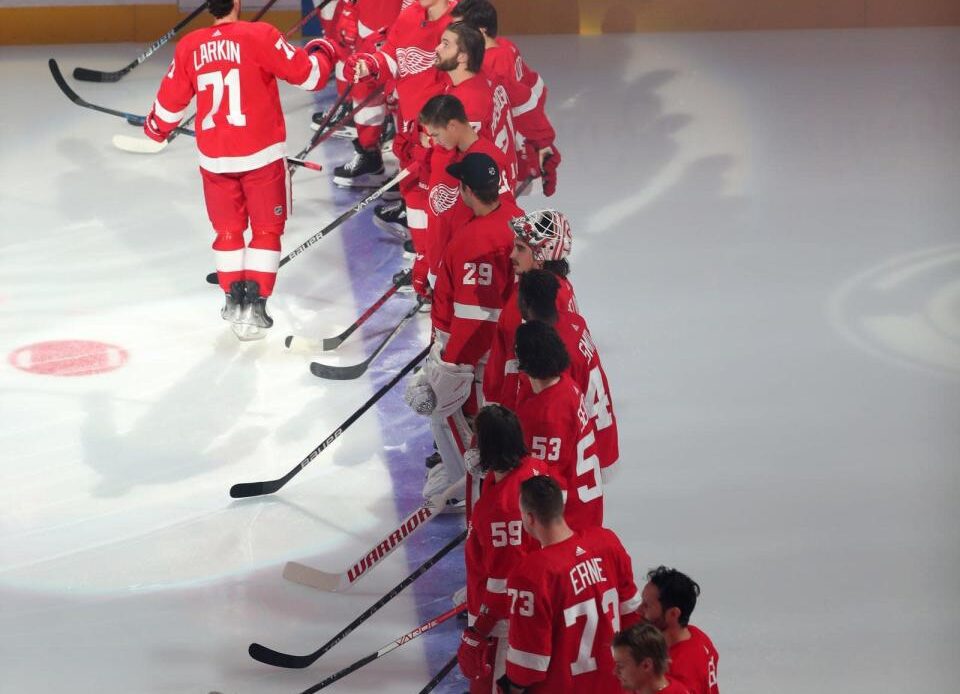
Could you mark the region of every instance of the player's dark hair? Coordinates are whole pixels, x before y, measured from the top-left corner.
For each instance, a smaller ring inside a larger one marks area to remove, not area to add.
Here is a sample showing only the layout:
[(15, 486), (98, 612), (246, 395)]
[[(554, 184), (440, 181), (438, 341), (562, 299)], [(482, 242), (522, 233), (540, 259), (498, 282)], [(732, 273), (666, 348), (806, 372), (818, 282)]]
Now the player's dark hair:
[(548, 260), (543, 262), (543, 269), (548, 270), (560, 278), (566, 278), (570, 273), (570, 266), (568, 260), (566, 258), (559, 260)]
[(496, 7), (487, 0), (461, 0), (454, 8), (450, 15), (458, 20), (476, 29), (483, 29), (490, 38), (496, 38), (498, 31), (498, 19)]
[(524, 443), (524, 437), (520, 421), (512, 411), (498, 404), (482, 407), (475, 417), (475, 426), (480, 457), (480, 467), (484, 470), (491, 470), (497, 472), (506, 472), (519, 466), (522, 458), (528, 453)]
[(561, 339), (553, 327), (540, 321), (530, 321), (521, 325), (516, 331), (515, 348), (519, 370), (532, 378), (547, 379), (559, 376), (569, 367), (569, 355)]
[(208, 0), (208, 11), (215, 17), (219, 19), (228, 15), (233, 9), (235, 0)]
[(486, 205), (491, 205), (495, 203), (499, 200), (499, 180), (487, 186), (480, 188), (475, 188), (465, 185), (475, 196), (482, 203)]
[(469, 123), (463, 103), (455, 96), (450, 94), (440, 94), (432, 97), (425, 103), (419, 114), (419, 122), (424, 125), (443, 127), (447, 126), (450, 121), (455, 120), (464, 124)]
[(533, 514), (536, 519), (543, 525), (551, 525), (563, 517), (564, 505), (562, 490), (556, 481), (547, 475), (536, 475), (524, 481), (520, 486), (520, 503), (525, 511)]
[(678, 620), (681, 626), (687, 626), (690, 617), (695, 607), (700, 591), (699, 585), (688, 576), (674, 569), (662, 565), (647, 572), (647, 580), (657, 588), (661, 605), (664, 611), (676, 607), (681, 611)]
[(645, 659), (650, 658), (653, 664), (654, 672), (658, 675), (662, 675), (667, 671), (668, 663), (668, 651), (666, 642), (660, 630), (650, 623), (639, 623), (615, 635), (612, 644), (613, 648), (622, 647), (628, 649), (636, 664), (641, 664)]
[(533, 269), (521, 274), (518, 285), (518, 299), (521, 315), (526, 320), (537, 320), (553, 325), (557, 322), (558, 315), (556, 305), (557, 295), (559, 291), (559, 281), (555, 275), (549, 271)]
[(476, 29), (461, 22), (449, 24), (446, 30), (457, 36), (457, 48), (467, 56), (467, 70), (473, 73), (479, 73), (482, 67), (485, 50), (485, 43), (482, 34)]

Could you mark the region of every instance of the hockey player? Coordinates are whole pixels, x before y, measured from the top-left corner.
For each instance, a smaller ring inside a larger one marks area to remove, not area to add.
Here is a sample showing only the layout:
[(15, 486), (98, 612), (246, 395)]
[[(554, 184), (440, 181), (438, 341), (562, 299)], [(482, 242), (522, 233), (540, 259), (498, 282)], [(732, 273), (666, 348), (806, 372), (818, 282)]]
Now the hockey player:
[(560, 282), (556, 275), (546, 270), (531, 270), (520, 275), (517, 283), (519, 311), (524, 321), (540, 321), (554, 327), (562, 341), (570, 358), (569, 374), (584, 394), (588, 415), (595, 425), (597, 440), (597, 453), (605, 480), (609, 469), (619, 458), (617, 423), (607, 378), (596, 347), (585, 321), (579, 314), (569, 311), (558, 312), (557, 304)]
[[(217, 237), (213, 244), (220, 286), (226, 294), (222, 317), (234, 324), (234, 330), (241, 339), (261, 339), (273, 322), (266, 310), (266, 300), (272, 293), (279, 264), (282, 234), (289, 208), (285, 159), (286, 134), (276, 79), (282, 79), (309, 91), (324, 87), (335, 60), (324, 45), (308, 43), (306, 51), (289, 44), (277, 29), (266, 23), (239, 21), (240, 0), (210, 0), (207, 7), (216, 19), (212, 27), (195, 30), (181, 39), (143, 128), (147, 137), (162, 142), (181, 120), (193, 96), (197, 97), (197, 141), (206, 207)], [(243, 234), (249, 221), (253, 238), (246, 249)]]
[(410, 382), (405, 397), (409, 405), (420, 414), (430, 415), (432, 431), (442, 462), (431, 469), (423, 493), (428, 499), (465, 477), (464, 453), (471, 435), (464, 411), (475, 414), (481, 401), (477, 386), (482, 380), (483, 368), (498, 316), (514, 281), (509, 258), (513, 235), (508, 221), (522, 213), (516, 206), (499, 199), (500, 173), (494, 159), (482, 153), (470, 153), (447, 170), (460, 184), (460, 194), (474, 215), (467, 224), (454, 231), (443, 253), (432, 305), (435, 346), (420, 374)]
[(515, 347), (521, 374), (516, 413), (522, 424), (526, 442), (534, 457), (546, 462), (567, 492), (565, 515), (566, 522), (576, 530), (603, 524), (603, 484), (597, 452), (596, 431), (593, 422), (588, 416), (583, 394), (568, 374), (569, 360), (565, 347), (554, 329), (546, 324), (534, 321), (521, 325), (517, 330)]
[[(567, 278), (570, 271), (568, 258), (572, 247), (572, 236), (570, 226), (564, 214), (556, 210), (549, 209), (532, 212), (511, 222), (515, 237), (511, 260), (515, 274), (519, 276), (532, 269), (546, 269), (556, 275), (560, 283), (557, 300), (558, 310), (578, 312), (572, 286)], [(515, 331), (522, 322), (514, 286), (514, 293), (509, 297), (499, 318), (484, 378), (483, 391), (486, 402), (497, 402), (509, 408), (515, 408), (518, 383), (516, 361), (513, 351)]]
[(470, 123), (462, 102), (451, 94), (442, 94), (433, 97), (426, 103), (420, 115), (420, 123), (432, 140), (433, 148), (428, 188), (428, 241), (431, 284), (435, 283), (435, 279), (442, 251), (449, 239), (452, 230), (466, 223), (473, 214), (460, 197), (458, 181), (446, 172), (446, 167), (461, 160), (466, 154), (477, 152), (490, 156), (496, 163), (501, 172), (499, 192), (501, 200), (514, 204), (513, 182), (508, 177), (508, 172), (502, 152), (488, 139), (480, 136)]
[(533, 476), (546, 473), (546, 467), (542, 462), (528, 456), (520, 424), (515, 414), (505, 408), (495, 405), (482, 408), (475, 418), (477, 448), (473, 451), (477, 462), (471, 474), (484, 476), (482, 490), (469, 519), (469, 533), (465, 548), (468, 587), (467, 596), (469, 626), (463, 633), (458, 654), (461, 670), (471, 680), (471, 693), (493, 692), (494, 680), (504, 674), (509, 605), (506, 589), (507, 576), (520, 559), (539, 545), (523, 530), (519, 506), (519, 484)]
[(625, 690), (637, 694), (691, 694), (689, 690), (680, 682), (666, 676), (669, 661), (667, 646), (663, 636), (656, 627), (645, 623), (639, 623), (615, 635), (613, 642), (613, 656), (616, 664), (614, 671)]
[(528, 553), (508, 576), (507, 593), (511, 603), (506, 675), (498, 681), (502, 691), (511, 694), (567, 693), (621, 694), (620, 684), (613, 672), (611, 645), (615, 633), (637, 622), (638, 591), (634, 583), (631, 560), (616, 535), (605, 528), (592, 528), (579, 532), (572, 530), (564, 520), (562, 491), (556, 481), (546, 476), (534, 476), (521, 485), (520, 505), (524, 529), (541, 543), (542, 549)]
[(681, 681), (694, 694), (719, 694), (717, 675), (719, 655), (710, 638), (701, 630), (689, 623), (689, 619), (695, 607), (700, 591), (699, 585), (687, 576), (675, 569), (660, 566), (648, 572), (646, 584), (641, 592), (640, 616), (647, 622), (657, 627), (663, 634), (669, 649), (670, 666), (667, 674), (670, 678)]
[[(428, 150), (422, 142), (417, 119), (420, 111), (428, 99), (440, 91), (435, 64), (435, 49), (445, 28), (450, 22), (450, 10), (454, 3), (450, 0), (418, 0), (399, 14), (380, 49), (372, 53), (356, 52), (344, 61), (344, 74), (347, 80), (360, 84), (381, 85), (390, 80), (395, 80), (398, 101), (397, 130), (393, 148), (401, 167), (427, 163)], [(416, 261), (422, 270), (415, 281), (415, 288), (423, 294), (426, 277), (426, 233), (427, 223), (425, 182), (421, 188), (419, 176), (410, 176), (399, 186), (404, 204), (392, 203), (374, 208), (377, 224), (384, 226), (400, 225), (400, 219), (405, 218), (416, 254)]]
[[(387, 113), (385, 93), (393, 88), (389, 81), (382, 90), (370, 83), (355, 85), (349, 97), (354, 109), (368, 98), (373, 98), (356, 112), (353, 119), (356, 129), (356, 137), (353, 141), (355, 154), (351, 161), (334, 168), (334, 184), (347, 187), (378, 188), (387, 180), (380, 148), (380, 141)], [(401, 11), (404, 0), (335, 0), (321, 10), (321, 21), (325, 36), (336, 44), (338, 54), (344, 58), (356, 52), (371, 53), (377, 51), (377, 44), (385, 40), (387, 32)], [(343, 60), (336, 64), (337, 92), (342, 94), (348, 83), (343, 71)]]
[(523, 171), (518, 174), (521, 179), (542, 176), (545, 195), (551, 196), (556, 190), (556, 174), (561, 158), (555, 143), (556, 133), (546, 114), (545, 108), (547, 90), (540, 75), (529, 68), (512, 42), (498, 35), (498, 19), (496, 7), (486, 0), (461, 0), (452, 12), (453, 18), (480, 31), (485, 38), (484, 72), (491, 81), (505, 88), (511, 107), (511, 113), (517, 134), (517, 146)]

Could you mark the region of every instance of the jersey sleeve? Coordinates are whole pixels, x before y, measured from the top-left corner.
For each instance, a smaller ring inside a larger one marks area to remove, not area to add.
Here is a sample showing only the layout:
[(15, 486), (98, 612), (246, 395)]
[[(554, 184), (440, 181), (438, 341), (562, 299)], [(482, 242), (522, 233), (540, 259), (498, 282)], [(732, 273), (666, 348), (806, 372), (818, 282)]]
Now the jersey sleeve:
[(529, 572), (520, 567), (508, 579), (507, 588), (510, 604), (510, 613), (508, 647), (506, 659), (506, 673), (511, 682), (522, 687), (528, 687), (544, 679), (550, 664), (552, 652), (552, 623), (553, 617), (550, 602), (547, 594), (548, 586), (528, 575)]
[[(444, 352), (444, 359), (452, 363), (476, 365), (490, 348), (505, 298), (514, 279), (508, 256), (502, 248), (477, 254), (462, 256), (455, 259), (456, 265), (450, 269), (453, 293), (453, 315), (450, 328), (450, 338)], [(463, 233), (473, 233), (468, 227)]]
[(617, 536), (612, 531), (606, 530), (609, 545), (617, 570), (617, 588), (619, 603), (620, 625), (622, 631), (641, 621), (639, 610), (641, 596), (635, 582), (631, 558)]
[(505, 88), (508, 97), (514, 126), (516, 130), (538, 150), (552, 144), (556, 137), (555, 130), (546, 114), (542, 90), (535, 91), (518, 78), (514, 63), (509, 53), (505, 51), (494, 63), (491, 68), (493, 78)]
[(313, 91), (323, 88), (329, 79), (332, 67), (325, 58), (318, 54), (309, 55), (301, 48), (290, 44), (277, 28), (266, 25), (264, 42), (261, 46), (263, 67), (268, 71), (292, 85), (307, 91)]
[(177, 47), (174, 58), (161, 82), (153, 107), (153, 112), (156, 117), (160, 131), (165, 134), (171, 132), (181, 121), (195, 93), (192, 80), (187, 70), (186, 44), (182, 41)]
[(486, 404), (501, 404), (501, 394), (504, 383), (504, 371), (507, 359), (506, 347), (504, 343), (506, 331), (502, 320), (498, 319), (487, 362), (484, 369), (483, 390), (484, 399)]
[[(518, 510), (515, 518), (505, 518), (498, 531), (505, 534), (506, 542), (495, 542), (494, 538), (501, 539), (503, 535), (498, 536), (492, 532), (493, 528), (484, 528), (483, 539), (484, 572), (486, 577), (482, 601), (492, 619), (497, 622), (510, 619), (510, 602), (507, 592), (508, 575), (526, 554), (530, 546), (529, 537), (523, 531)], [(521, 544), (513, 544), (515, 538)]]

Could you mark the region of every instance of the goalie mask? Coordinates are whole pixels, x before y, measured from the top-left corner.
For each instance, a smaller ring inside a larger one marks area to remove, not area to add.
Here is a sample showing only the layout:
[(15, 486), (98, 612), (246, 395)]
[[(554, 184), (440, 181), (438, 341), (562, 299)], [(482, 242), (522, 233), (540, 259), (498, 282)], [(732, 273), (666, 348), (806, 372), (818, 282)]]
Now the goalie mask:
[(542, 262), (563, 260), (569, 256), (572, 245), (572, 234), (568, 220), (564, 214), (554, 209), (545, 209), (529, 213), (521, 217), (517, 217), (510, 220), (510, 225), (516, 236), (531, 248), (535, 261)]

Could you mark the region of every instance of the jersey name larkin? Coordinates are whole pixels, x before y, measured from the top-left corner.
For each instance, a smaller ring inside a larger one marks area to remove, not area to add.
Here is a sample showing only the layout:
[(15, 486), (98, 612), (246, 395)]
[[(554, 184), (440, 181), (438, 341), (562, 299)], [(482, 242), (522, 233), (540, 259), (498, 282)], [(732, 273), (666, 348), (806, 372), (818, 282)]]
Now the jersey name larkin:
[(201, 43), (193, 53), (193, 61), (195, 70), (199, 71), (202, 66), (209, 62), (222, 61), (232, 62), (238, 64), (241, 62), (240, 53), (240, 45), (234, 41), (226, 40), (219, 40)]
[(576, 564), (570, 571), (569, 575), (574, 592), (574, 595), (578, 595), (589, 586), (598, 584), (606, 581), (602, 564), (602, 558), (595, 557)]

